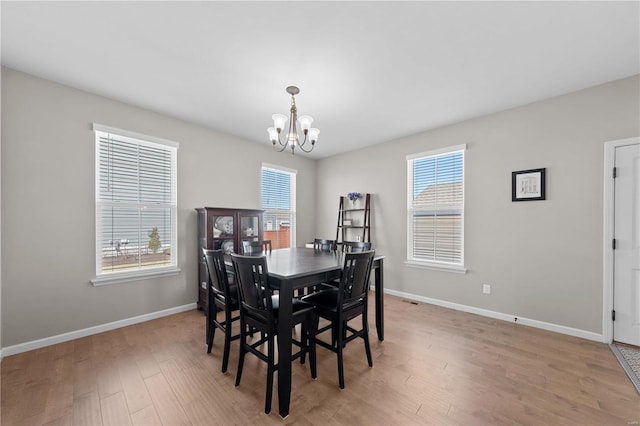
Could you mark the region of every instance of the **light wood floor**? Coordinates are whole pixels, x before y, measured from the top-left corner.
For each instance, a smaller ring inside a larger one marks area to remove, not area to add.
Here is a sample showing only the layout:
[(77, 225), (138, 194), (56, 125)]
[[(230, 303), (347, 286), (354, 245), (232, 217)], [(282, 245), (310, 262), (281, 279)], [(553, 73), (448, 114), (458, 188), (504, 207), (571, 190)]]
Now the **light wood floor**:
[(345, 357), (346, 389), (339, 392), (335, 354), (318, 347), (318, 381), (311, 381), (307, 364), (293, 366), (293, 389), (290, 416), (282, 421), (277, 413), (277, 393), (274, 388), (273, 412), (267, 416), (263, 412), (267, 366), (248, 354), (240, 388), (234, 387), (239, 342), (232, 343), (229, 374), (220, 373), (222, 335), (216, 335), (212, 354), (207, 355), (204, 340), (204, 315), (196, 310), (4, 358), (1, 367), (1, 425), (75, 424), (79, 425), (180, 424), (220, 425), (247, 424), (390, 425), (394, 424), (481, 425), (525, 424), (538, 425), (637, 425), (640, 420), (640, 398), (606, 345), (425, 304), (414, 305), (392, 296), (385, 296), (386, 341), (378, 342), (371, 326), (374, 369), (368, 368), (362, 343), (354, 342), (347, 347)]

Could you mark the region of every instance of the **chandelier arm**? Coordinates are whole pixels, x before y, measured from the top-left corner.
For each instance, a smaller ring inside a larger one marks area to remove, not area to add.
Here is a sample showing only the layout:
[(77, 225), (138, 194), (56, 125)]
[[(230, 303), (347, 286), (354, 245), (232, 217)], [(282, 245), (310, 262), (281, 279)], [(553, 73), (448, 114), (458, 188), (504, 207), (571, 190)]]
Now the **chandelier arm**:
[(303, 147), (303, 144), (299, 144), (298, 146), (302, 151), (306, 153), (310, 153), (314, 148), (314, 144), (312, 143), (310, 150), (309, 148), (308, 150)]
[(304, 138), (302, 142), (297, 145), (305, 152), (309, 152), (310, 151), (305, 151), (302, 147), (306, 144), (307, 140), (307, 132), (304, 132)]
[(285, 147), (289, 144), (286, 141), (286, 139), (284, 143), (283, 143), (280, 138), (280, 135), (278, 135), (278, 142), (280, 146)]
[(283, 150), (287, 147), (287, 143), (283, 144), (280, 139), (280, 134), (278, 134), (278, 143), (280, 146), (280, 148), (276, 146), (276, 144), (274, 140), (272, 144), (275, 151), (280, 152), (285, 151)]

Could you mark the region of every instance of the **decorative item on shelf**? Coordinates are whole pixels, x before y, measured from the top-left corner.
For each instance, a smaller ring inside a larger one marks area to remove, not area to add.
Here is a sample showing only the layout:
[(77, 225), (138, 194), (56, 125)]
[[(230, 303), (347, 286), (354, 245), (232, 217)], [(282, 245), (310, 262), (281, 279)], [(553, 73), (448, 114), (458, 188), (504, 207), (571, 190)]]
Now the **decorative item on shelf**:
[[(286, 88), (287, 93), (291, 94), (291, 103), (288, 130), (285, 136), (284, 142), (280, 140), (280, 135), (287, 120), (286, 116), (282, 114), (274, 114), (272, 118), (274, 122), (274, 126), (267, 129), (272, 143), (275, 150), (282, 152), (285, 148), (290, 147), (293, 156), (297, 147), (307, 153), (313, 150), (319, 134), (320, 130), (316, 128), (310, 128), (314, 118), (310, 116), (302, 116), (298, 117), (295, 97), (300, 91), (298, 87), (294, 86), (290, 86)], [(303, 132), (304, 139), (301, 143), (296, 126), (298, 121)], [(311, 142), (311, 147), (308, 149), (304, 148), (308, 138)], [(279, 143), (279, 147), (275, 144)]]
[(355, 204), (358, 199), (362, 197), (361, 193), (357, 192), (349, 192), (347, 195), (350, 200), (352, 201), (352, 205), (354, 209), (355, 208)]

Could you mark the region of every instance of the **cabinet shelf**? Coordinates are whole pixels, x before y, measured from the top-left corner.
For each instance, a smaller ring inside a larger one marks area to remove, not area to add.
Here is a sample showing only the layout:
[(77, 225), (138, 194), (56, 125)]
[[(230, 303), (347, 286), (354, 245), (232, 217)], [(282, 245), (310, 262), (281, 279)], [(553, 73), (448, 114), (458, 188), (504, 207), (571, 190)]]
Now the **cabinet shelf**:
[[(345, 241), (358, 241), (371, 242), (370, 231), (371, 194), (367, 193), (364, 197), (364, 208), (348, 208), (350, 201), (342, 196), (340, 198), (338, 212), (338, 219), (336, 235), (336, 243), (341, 244)], [(345, 224), (345, 222), (352, 222), (363, 223), (360, 225)]]

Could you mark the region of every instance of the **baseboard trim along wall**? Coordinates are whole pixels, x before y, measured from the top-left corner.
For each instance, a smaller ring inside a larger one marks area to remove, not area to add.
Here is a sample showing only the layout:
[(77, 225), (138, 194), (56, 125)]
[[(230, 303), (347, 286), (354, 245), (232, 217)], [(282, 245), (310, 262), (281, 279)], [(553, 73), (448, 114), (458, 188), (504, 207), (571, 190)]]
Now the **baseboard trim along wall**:
[[(526, 318), (515, 315), (502, 313), (464, 305), (416, 295), (389, 289), (385, 289), (384, 293), (414, 301), (422, 302), (492, 318), (509, 322), (516, 322), (524, 325), (599, 342), (604, 342), (603, 335), (587, 331)], [(196, 303), (185, 305), (151, 313), (117, 321), (97, 326), (19, 344), (0, 349), (0, 358), (32, 350), (115, 329), (191, 310), (196, 309)]]
[(99, 333), (167, 316), (195, 309), (197, 307), (196, 303), (193, 303), (185, 305), (171, 308), (117, 321), (62, 334), (19, 344), (0, 349), (0, 357), (8, 356), (40, 348)]
[(385, 289), (384, 293), (419, 302), (427, 303), (483, 316), (514, 323), (521, 324), (541, 329), (599, 342), (604, 342), (604, 336), (601, 334), (559, 325), (521, 317), (521, 316), (492, 311), (460, 304), (425, 297), (389, 289)]

